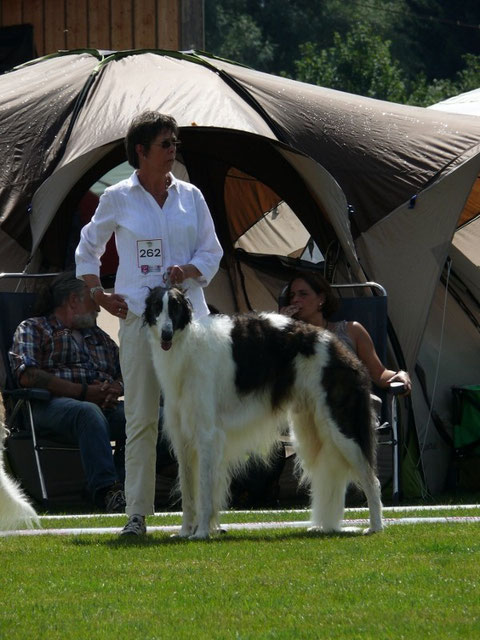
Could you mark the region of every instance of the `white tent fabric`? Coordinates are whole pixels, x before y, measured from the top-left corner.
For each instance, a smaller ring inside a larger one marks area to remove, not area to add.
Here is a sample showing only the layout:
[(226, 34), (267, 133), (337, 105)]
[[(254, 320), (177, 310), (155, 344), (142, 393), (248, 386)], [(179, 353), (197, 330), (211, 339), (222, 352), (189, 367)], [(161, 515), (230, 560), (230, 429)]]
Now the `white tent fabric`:
[(480, 88), (457, 95), (430, 106), (428, 108), (435, 110), (466, 115), (480, 115)]

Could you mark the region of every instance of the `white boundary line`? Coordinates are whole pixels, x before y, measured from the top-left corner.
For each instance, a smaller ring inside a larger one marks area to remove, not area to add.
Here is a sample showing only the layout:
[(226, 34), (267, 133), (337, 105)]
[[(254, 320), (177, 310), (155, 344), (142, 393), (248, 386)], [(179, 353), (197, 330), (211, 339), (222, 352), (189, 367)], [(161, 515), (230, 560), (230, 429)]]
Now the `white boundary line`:
[[(67, 535), (118, 534), (123, 527), (93, 527), (87, 528), (29, 529), (6, 531), (0, 532), (0, 537), (26, 536)], [(387, 526), (425, 523), (432, 524), (480, 523), (480, 516), (446, 516), (444, 517), (411, 517), (397, 519), (393, 518), (385, 518), (383, 523)], [(232, 523), (221, 526), (225, 531), (244, 530), (265, 530), (272, 529), (307, 528), (312, 524), (308, 521), (291, 521), (289, 522), (242, 523)], [(344, 533), (361, 532), (360, 527), (368, 526), (369, 522), (367, 519), (344, 520)], [(179, 531), (180, 525), (164, 525), (160, 526), (148, 526), (148, 533), (158, 532), (174, 534)]]
[[(391, 512), (396, 513), (420, 511), (439, 511), (480, 509), (480, 504), (471, 504), (465, 505), (434, 505), (412, 506), (389, 506), (383, 507), (383, 512)], [(125, 514), (113, 513), (94, 513), (90, 514), (63, 514), (51, 515), (45, 514), (39, 516), (40, 520), (66, 520), (102, 518), (114, 518), (121, 517)], [(229, 510), (220, 512), (224, 515), (241, 514), (256, 514), (265, 515), (310, 513), (310, 508), (302, 509), (282, 509), (260, 510)], [(154, 517), (182, 517), (182, 511), (167, 511), (165, 512), (155, 512)], [(368, 513), (368, 507), (360, 507), (358, 508), (346, 508), (345, 513)]]

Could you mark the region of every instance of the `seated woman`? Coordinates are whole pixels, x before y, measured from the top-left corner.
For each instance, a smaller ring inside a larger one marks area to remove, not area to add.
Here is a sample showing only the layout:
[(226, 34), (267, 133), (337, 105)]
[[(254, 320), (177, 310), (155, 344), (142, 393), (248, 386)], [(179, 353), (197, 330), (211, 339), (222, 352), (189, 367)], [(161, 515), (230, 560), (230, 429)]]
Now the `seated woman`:
[(296, 319), (328, 330), (333, 333), (349, 347), (353, 350), (366, 367), (374, 384), (386, 390), (392, 382), (401, 382), (405, 387), (405, 394), (411, 393), (411, 381), (408, 373), (401, 370), (396, 372), (386, 368), (380, 360), (375, 350), (373, 342), (368, 332), (359, 322), (349, 321), (331, 322), (330, 318), (338, 308), (339, 302), (327, 280), (319, 274), (311, 273), (298, 273), (289, 282), (286, 289), (287, 306), (281, 308), (280, 312)]

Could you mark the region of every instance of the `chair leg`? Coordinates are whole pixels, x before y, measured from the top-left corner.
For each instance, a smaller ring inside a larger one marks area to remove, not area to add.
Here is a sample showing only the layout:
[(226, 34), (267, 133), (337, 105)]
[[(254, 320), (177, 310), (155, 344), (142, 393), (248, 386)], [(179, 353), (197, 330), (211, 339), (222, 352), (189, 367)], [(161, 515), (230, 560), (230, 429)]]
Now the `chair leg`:
[(392, 502), (394, 505), (398, 505), (400, 501), (400, 482), (399, 475), (400, 471), (399, 466), (399, 452), (398, 429), (398, 420), (396, 399), (393, 395), (392, 400), (391, 414), (392, 430), (392, 445), (393, 467), (392, 490)]
[(48, 495), (41, 465), (37, 442), (31, 405), (29, 401), (27, 401), (26, 406), (28, 413), (30, 427), (32, 438), (34, 454), (40, 486), (42, 498), (44, 502), (48, 502)]

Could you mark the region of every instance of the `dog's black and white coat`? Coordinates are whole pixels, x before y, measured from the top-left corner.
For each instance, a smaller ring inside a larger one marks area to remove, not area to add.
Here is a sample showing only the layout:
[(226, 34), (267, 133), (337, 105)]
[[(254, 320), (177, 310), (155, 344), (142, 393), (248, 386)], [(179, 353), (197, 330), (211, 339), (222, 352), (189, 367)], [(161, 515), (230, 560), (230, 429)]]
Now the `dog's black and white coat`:
[(178, 460), (183, 510), (181, 536), (203, 539), (217, 529), (219, 511), (224, 507), (231, 476), (250, 452), (267, 452), (277, 437), (279, 428), (288, 416), (304, 476), (311, 484), (313, 526), (327, 532), (340, 530), (344, 511), (345, 490), (350, 481), (358, 482), (367, 497), (370, 513), (370, 532), (382, 530), (380, 486), (374, 471), (375, 449), (374, 424), (370, 398), (370, 382), (368, 374), (359, 360), (331, 334), (275, 313), (207, 316), (199, 321), (193, 321), (191, 305), (180, 289), (152, 289), (147, 299), (144, 320), (148, 326), (155, 367), (164, 396), (164, 425)]

